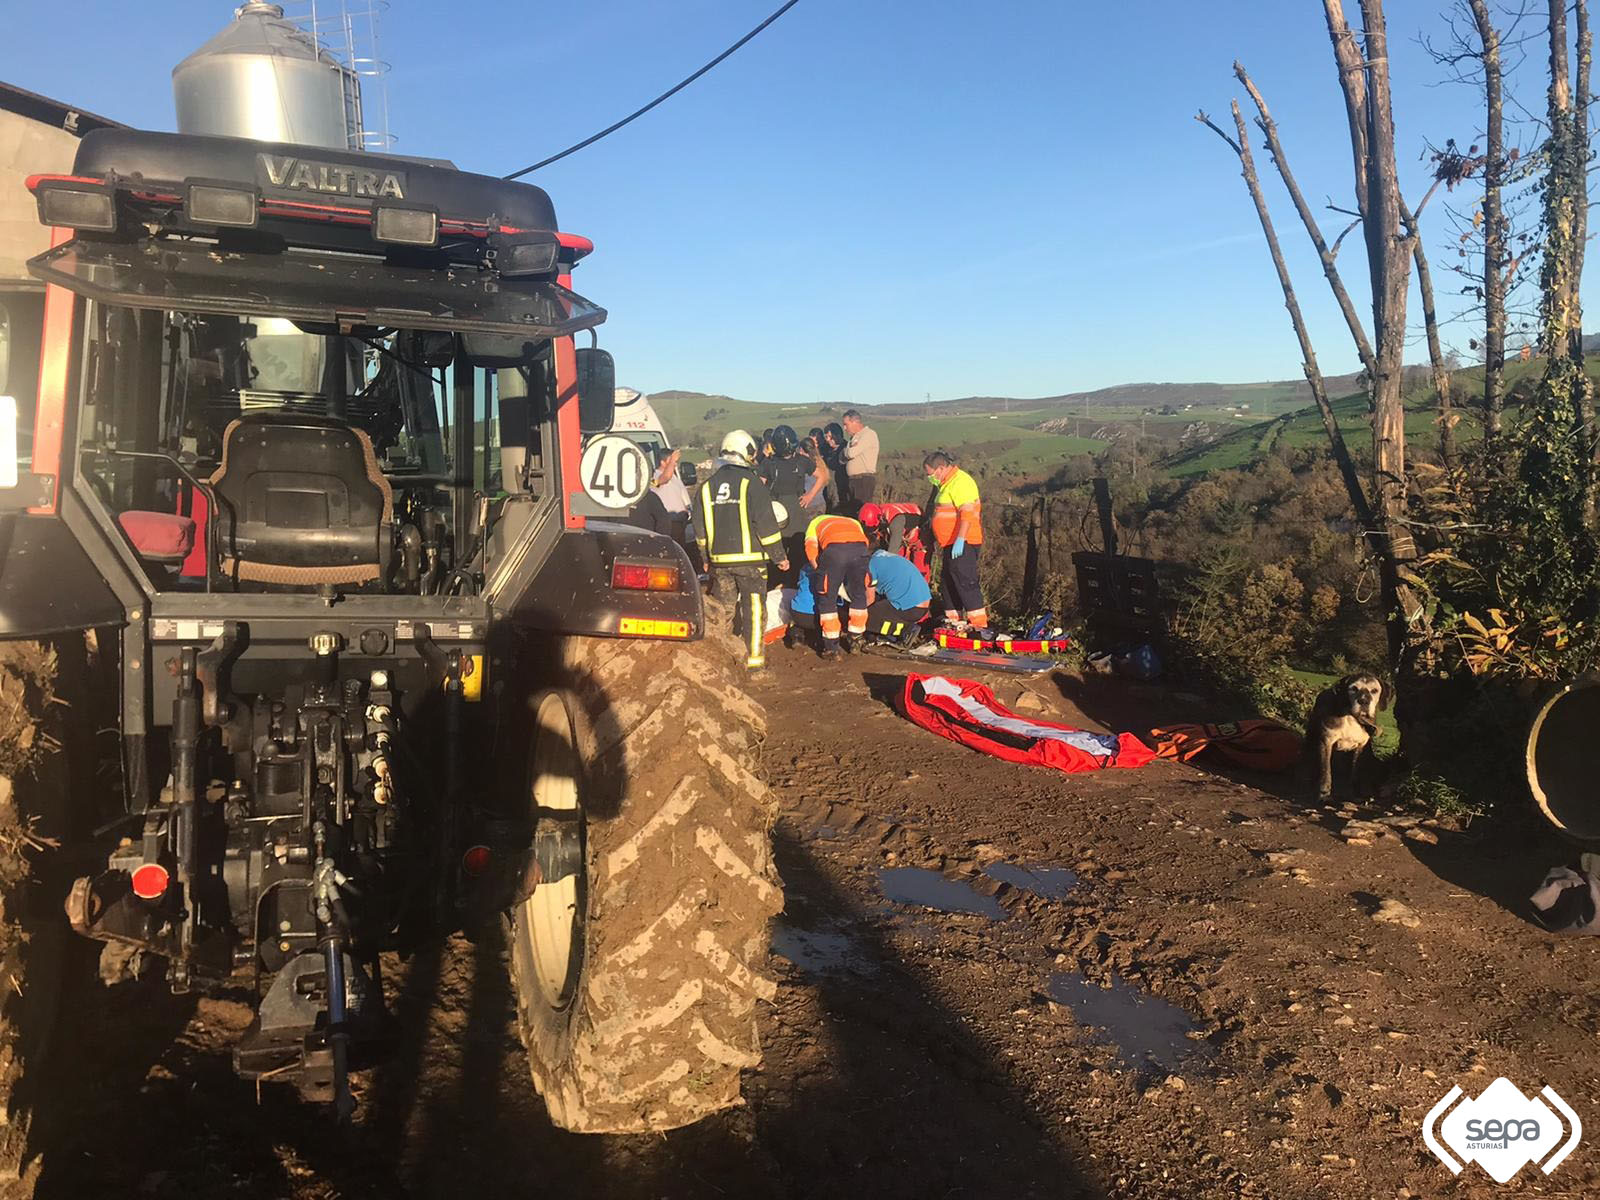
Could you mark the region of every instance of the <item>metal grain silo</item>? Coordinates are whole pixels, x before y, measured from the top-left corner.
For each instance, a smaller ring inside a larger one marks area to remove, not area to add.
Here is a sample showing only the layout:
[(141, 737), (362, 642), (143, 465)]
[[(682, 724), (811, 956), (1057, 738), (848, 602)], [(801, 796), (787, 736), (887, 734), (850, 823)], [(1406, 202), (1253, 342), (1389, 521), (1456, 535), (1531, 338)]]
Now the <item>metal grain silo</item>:
[(285, 19), (280, 5), (249, 0), (235, 11), (234, 21), (172, 70), (179, 132), (187, 134), (219, 135), (338, 148), (359, 148), (359, 81), (300, 27)]

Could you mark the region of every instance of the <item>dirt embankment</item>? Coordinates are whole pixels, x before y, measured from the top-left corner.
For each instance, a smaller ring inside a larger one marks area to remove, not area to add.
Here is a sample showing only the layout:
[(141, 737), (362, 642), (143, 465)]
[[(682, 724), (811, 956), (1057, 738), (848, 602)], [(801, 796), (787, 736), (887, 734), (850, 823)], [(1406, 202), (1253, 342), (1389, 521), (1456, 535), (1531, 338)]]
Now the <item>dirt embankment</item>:
[[(167, 998), (159, 979), (78, 994), (66, 1016), (77, 1031), (60, 1071), (62, 1119), (51, 1123), (39, 1193), (333, 1197), (512, 1195), (538, 1190), (618, 1197), (810, 1196), (845, 1191), (873, 1196), (1452, 1196), (1600, 1194), (1600, 1153), (1586, 1143), (1548, 1179), (1530, 1166), (1505, 1190), (1472, 1165), (1456, 1180), (1422, 1146), (1421, 1119), (1454, 1083), (1475, 1095), (1501, 1074), (1530, 1094), (1549, 1083), (1600, 1131), (1591, 1100), (1600, 1068), (1595, 942), (1544, 935), (1524, 918), (1526, 895), (1565, 850), (1532, 831), (1516, 838), (1435, 827), (1400, 813), (1299, 803), (1268, 780), (1238, 779), (1169, 763), (1075, 778), (987, 759), (910, 726), (889, 707), (905, 670), (898, 661), (859, 657), (834, 665), (779, 650), (760, 694), (770, 716), (764, 769), (783, 802), (776, 847), (787, 903), (776, 927), (778, 998), (763, 1020), (766, 1065), (746, 1080), (746, 1107), (661, 1137), (586, 1137), (556, 1132), (544, 1117), (515, 1040), (501, 943), (457, 941), (393, 968), (401, 1040), (394, 1058), (360, 1077), (361, 1107), (349, 1131), (270, 1087), (258, 1097), (230, 1073), (227, 1049), (249, 1012), (229, 999)], [(1135, 728), (1202, 714), (1156, 687), (1060, 678), (989, 681), (1033, 712), (1097, 728)]]

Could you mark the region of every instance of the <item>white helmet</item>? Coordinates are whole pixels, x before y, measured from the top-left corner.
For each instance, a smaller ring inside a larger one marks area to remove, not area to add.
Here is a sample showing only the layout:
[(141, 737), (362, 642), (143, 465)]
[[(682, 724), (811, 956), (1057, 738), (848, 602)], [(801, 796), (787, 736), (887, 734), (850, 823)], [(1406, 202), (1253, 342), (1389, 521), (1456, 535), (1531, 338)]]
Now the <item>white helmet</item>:
[(789, 516), (787, 508), (781, 503), (777, 501), (772, 501), (772, 509), (775, 521), (781, 530), (788, 522)]
[(719, 453), (723, 458), (749, 466), (754, 464), (757, 454), (757, 446), (753, 438), (747, 431), (737, 429), (728, 433), (721, 442)]

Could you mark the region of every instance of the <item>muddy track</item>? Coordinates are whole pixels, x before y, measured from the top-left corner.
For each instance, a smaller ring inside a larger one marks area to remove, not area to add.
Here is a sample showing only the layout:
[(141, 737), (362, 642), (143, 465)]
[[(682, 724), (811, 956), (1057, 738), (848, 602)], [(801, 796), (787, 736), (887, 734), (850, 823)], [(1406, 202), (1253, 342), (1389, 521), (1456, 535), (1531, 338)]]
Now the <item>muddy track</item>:
[[(1593, 943), (1543, 935), (1523, 918), (1523, 901), (1543, 869), (1566, 853), (1537, 834), (1458, 832), (1380, 810), (1303, 806), (1267, 780), (1232, 778), (1171, 764), (1078, 778), (988, 760), (909, 725), (888, 706), (904, 670), (894, 661), (856, 658), (834, 666), (780, 650), (759, 695), (770, 716), (763, 770), (782, 802), (775, 849), (787, 907), (775, 926), (777, 1001), (761, 1018), (765, 1066), (746, 1080), (747, 1106), (661, 1137), (583, 1136), (556, 1131), (544, 1116), (517, 1044), (500, 940), (460, 940), (390, 968), (401, 1032), (395, 1056), (359, 1076), (360, 1110), (349, 1132), (277, 1089), (254, 1090), (232, 1078), (227, 1048), (248, 1013), (230, 999), (169, 998), (158, 981), (78, 988), (63, 1018), (75, 1031), (55, 1113), (45, 1124), (40, 1196), (97, 1194), (367, 1197), (525, 1194), (535, 1188), (624, 1197), (858, 1194), (890, 1196), (1484, 1196), (1504, 1194), (1475, 1167), (1454, 1182), (1419, 1139), (1421, 1116), (1456, 1082), (1474, 1094), (1501, 1073), (1529, 1092), (1550, 1083), (1599, 1131), (1590, 1103), (1600, 1071)], [(992, 684), (1020, 708), (1099, 728), (1130, 728), (1201, 714), (1161, 689), (1064, 678)], [(1530, 1195), (1600, 1195), (1600, 1154), (1585, 1145), (1550, 1178), (1527, 1169), (1513, 1186)]]

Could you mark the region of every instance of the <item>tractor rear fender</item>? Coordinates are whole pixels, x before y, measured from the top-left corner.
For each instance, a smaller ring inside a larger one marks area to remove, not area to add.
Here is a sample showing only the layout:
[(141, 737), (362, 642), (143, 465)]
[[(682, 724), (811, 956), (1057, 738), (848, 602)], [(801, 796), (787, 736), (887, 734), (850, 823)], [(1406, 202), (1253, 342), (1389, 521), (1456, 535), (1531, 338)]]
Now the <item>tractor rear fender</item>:
[[(669, 637), (680, 640), (699, 639), (704, 629), (703, 603), (697, 575), (684, 549), (668, 536), (590, 518), (583, 529), (566, 529), (538, 566), (521, 573), (490, 599), (498, 615), (527, 628), (564, 635)], [(677, 587), (665, 590), (640, 590), (613, 586), (618, 562), (631, 566), (677, 567)]]

